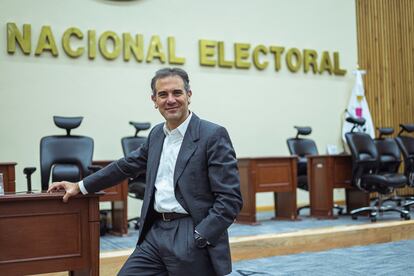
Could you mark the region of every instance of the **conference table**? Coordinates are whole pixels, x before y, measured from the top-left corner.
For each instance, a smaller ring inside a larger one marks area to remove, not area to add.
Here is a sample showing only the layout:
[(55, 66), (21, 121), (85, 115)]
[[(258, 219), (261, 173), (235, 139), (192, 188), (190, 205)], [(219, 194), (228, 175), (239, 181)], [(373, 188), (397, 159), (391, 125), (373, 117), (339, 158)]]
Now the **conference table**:
[(63, 271), (70, 271), (72, 275), (99, 275), (99, 199), (97, 194), (73, 196), (66, 204), (62, 202), (63, 192), (50, 194), (46, 193), (13, 193), (0, 194), (0, 275), (21, 275), (45, 273)]

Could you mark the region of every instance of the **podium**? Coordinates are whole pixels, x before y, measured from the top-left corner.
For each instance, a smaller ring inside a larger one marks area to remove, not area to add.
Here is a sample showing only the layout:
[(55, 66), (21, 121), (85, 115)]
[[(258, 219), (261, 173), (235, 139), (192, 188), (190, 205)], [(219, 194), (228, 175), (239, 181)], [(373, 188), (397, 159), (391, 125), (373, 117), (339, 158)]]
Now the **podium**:
[(34, 274), (64, 271), (70, 271), (72, 275), (99, 275), (99, 200), (98, 195), (94, 194), (83, 196), (76, 196), (69, 199), (68, 203), (62, 203), (63, 193), (55, 193), (51, 194), (43, 193), (22, 194), (8, 193), (0, 197), (0, 271), (2, 275), (19, 275)]
[(243, 207), (235, 221), (239, 223), (257, 224), (256, 217), (256, 193), (263, 192), (274, 192), (275, 209), (275, 218), (287, 220), (295, 220), (297, 217), (296, 207), (297, 208), (296, 198), (297, 176), (297, 158), (292, 156), (286, 157), (271, 157), (249, 158), (242, 158), (238, 159), (238, 164), (240, 176), (241, 193), (243, 200)]
[(352, 161), (350, 155), (313, 155), (307, 156), (308, 160), (308, 181), (309, 187), (311, 216), (322, 218), (334, 218), (333, 209), (334, 202), (333, 195), (333, 190), (336, 188), (344, 188), (346, 193), (346, 200), (347, 212), (349, 213), (351, 210), (369, 205), (369, 193), (366, 193), (357, 189), (351, 185), (352, 177)]

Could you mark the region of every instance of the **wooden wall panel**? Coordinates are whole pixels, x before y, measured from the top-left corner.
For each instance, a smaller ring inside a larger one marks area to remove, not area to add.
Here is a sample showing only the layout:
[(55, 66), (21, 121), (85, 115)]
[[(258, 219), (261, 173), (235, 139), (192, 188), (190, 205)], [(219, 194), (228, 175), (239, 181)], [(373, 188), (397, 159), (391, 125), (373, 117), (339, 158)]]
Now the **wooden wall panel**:
[[(360, 68), (367, 70), (365, 77), (365, 92), (375, 127), (393, 127), (398, 132), (400, 123), (414, 123), (414, 0), (356, 0), (357, 35), (358, 47), (358, 59)], [(399, 192), (405, 194), (414, 194), (414, 190), (406, 188)]]

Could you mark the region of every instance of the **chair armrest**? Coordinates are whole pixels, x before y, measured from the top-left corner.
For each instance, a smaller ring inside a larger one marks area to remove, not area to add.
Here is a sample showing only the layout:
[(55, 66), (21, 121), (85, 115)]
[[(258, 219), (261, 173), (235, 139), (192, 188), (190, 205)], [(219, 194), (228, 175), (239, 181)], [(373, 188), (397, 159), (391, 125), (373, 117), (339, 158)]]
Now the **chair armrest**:
[(93, 172), (93, 173), (98, 171), (104, 167), (97, 165), (91, 165), (87, 167), (89, 168), (88, 169)]

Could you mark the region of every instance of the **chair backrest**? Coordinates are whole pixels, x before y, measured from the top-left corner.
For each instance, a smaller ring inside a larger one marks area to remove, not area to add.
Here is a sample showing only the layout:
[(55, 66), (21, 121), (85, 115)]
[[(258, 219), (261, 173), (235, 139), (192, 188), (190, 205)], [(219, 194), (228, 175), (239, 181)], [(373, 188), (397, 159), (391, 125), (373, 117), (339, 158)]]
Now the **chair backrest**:
[(68, 135), (54, 135), (41, 138), (40, 147), (41, 183), (43, 191), (48, 188), (50, 176), (52, 174), (52, 182), (64, 180), (73, 181), (78, 181), (91, 173), (88, 167), (92, 164), (93, 151), (94, 147), (94, 143), (92, 138), (84, 136), (75, 136), (70, 134), (71, 130), (79, 126), (83, 118), (84, 117), (64, 117), (54, 116), (54, 123), (60, 128), (66, 129)]
[(404, 160), (404, 171), (409, 180), (410, 185), (414, 185), (414, 136), (403, 135), (401, 134), (408, 133), (414, 133), (414, 124), (400, 124), (401, 129), (397, 137), (395, 138), (400, 149)]
[(149, 123), (144, 123), (132, 122), (131, 120), (130, 124), (135, 127), (135, 135), (133, 136), (123, 137), (121, 140), (124, 156), (137, 149), (143, 144), (146, 142), (147, 138), (148, 137), (138, 136), (138, 132), (141, 131), (149, 129), (152, 125)]
[(391, 173), (397, 173), (401, 162), (401, 152), (395, 139), (388, 137), (382, 137), (388, 135), (392, 135), (395, 129), (392, 128), (378, 128), (379, 135), (374, 141), (378, 151), (379, 157), (379, 172), (384, 173), (388, 172)]
[(298, 166), (298, 175), (302, 175), (306, 174), (307, 166), (307, 162), (306, 155), (317, 155), (318, 153), (316, 144), (313, 140), (299, 137), (301, 135), (306, 136), (304, 135), (309, 135), (313, 130), (309, 127), (301, 127), (295, 126), (297, 133), (296, 137), (291, 138), (287, 139), (287, 144), (289, 151), (291, 155), (296, 155), (299, 157)]
[(368, 134), (360, 132), (349, 132), (345, 134), (346, 140), (351, 152), (352, 158), (352, 169), (353, 181), (357, 181), (364, 174), (373, 172), (377, 172), (379, 163), (379, 156), (378, 151), (374, 142), (372, 138)]
[[(146, 142), (147, 138), (148, 137), (138, 136), (138, 132), (149, 129), (152, 125), (150, 123), (146, 123), (132, 122), (131, 120), (130, 124), (135, 127), (135, 132), (134, 136), (123, 137), (121, 140), (122, 148), (123, 148), (124, 156), (137, 149)], [(134, 198), (143, 199), (145, 190), (146, 174), (141, 174), (132, 179), (129, 180), (129, 184), (128, 189), (129, 193), (133, 195)]]
[(297, 133), (296, 137), (287, 139), (287, 143), (289, 151), (291, 155), (298, 155), (299, 157), (303, 157), (307, 155), (317, 155), (318, 153), (317, 147), (314, 141), (310, 139), (303, 138), (299, 138), (299, 135), (304, 135), (302, 136), (308, 135), (311, 133), (312, 129), (309, 127), (299, 127), (295, 126), (296, 130), (297, 128)]

